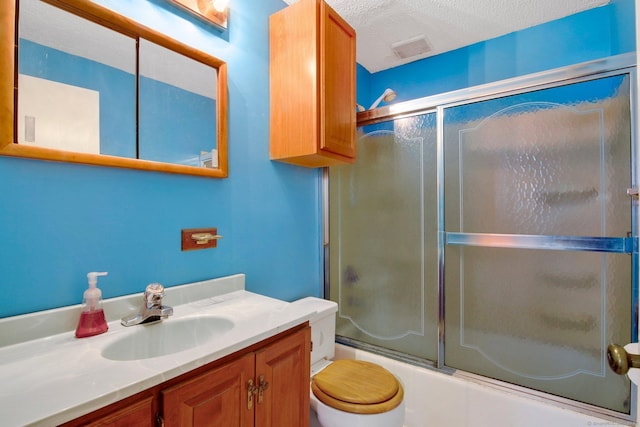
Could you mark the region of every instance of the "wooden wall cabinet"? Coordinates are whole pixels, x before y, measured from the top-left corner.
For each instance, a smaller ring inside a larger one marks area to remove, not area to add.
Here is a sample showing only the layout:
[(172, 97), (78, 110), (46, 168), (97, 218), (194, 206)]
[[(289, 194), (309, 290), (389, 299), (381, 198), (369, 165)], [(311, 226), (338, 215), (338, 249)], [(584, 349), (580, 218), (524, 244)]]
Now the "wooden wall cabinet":
[(199, 369), (82, 417), (63, 426), (71, 426), (150, 427), (158, 424), (167, 427), (207, 426), (242, 427), (309, 427), (310, 328), (306, 326), (289, 331)]
[(329, 6), (322, 0), (301, 0), (270, 16), (270, 153), (271, 159), (308, 167), (321, 167), (344, 163), (354, 163), (356, 154), (356, 35), (354, 30)]

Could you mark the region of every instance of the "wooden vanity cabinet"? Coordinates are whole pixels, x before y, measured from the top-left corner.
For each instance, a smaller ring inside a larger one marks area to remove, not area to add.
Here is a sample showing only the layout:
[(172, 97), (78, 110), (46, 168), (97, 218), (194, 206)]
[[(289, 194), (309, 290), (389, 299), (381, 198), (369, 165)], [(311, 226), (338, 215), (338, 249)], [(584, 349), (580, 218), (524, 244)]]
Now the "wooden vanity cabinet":
[(356, 33), (324, 0), (301, 0), (270, 16), (270, 153), (271, 159), (308, 167), (320, 167), (343, 163), (354, 163), (356, 154)]
[(230, 356), (131, 397), (68, 423), (64, 426), (86, 426), (141, 427), (160, 425), (167, 427), (181, 426), (218, 427), (307, 427), (309, 423), (310, 328), (305, 325), (283, 333)]
[(165, 427), (206, 426), (245, 427), (297, 427), (307, 426), (309, 422), (309, 381), (310, 329), (307, 328), (187, 381), (178, 384), (161, 392), (162, 409)]
[(253, 405), (253, 396), (248, 400), (249, 389), (248, 384), (254, 377), (254, 354), (248, 354), (235, 360), (189, 380), (180, 383), (168, 389), (161, 391), (162, 410), (165, 427), (180, 426), (214, 426), (247, 427), (254, 426), (254, 411), (248, 408), (248, 404)]
[[(256, 378), (258, 389), (255, 408), (255, 427), (270, 427), (299, 426), (303, 427), (309, 425), (310, 398), (310, 363), (311, 341), (310, 328), (307, 328), (296, 335), (292, 335), (277, 342), (261, 349), (255, 353)], [(261, 396), (261, 384), (269, 384), (264, 389)]]

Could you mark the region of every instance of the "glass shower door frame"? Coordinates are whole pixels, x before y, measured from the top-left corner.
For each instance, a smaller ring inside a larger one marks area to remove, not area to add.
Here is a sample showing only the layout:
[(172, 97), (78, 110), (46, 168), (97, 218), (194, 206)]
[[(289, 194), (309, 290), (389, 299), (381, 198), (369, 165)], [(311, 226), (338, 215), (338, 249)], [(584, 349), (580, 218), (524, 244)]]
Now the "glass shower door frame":
[[(437, 124), (437, 208), (438, 224), (437, 241), (439, 309), (437, 360), (433, 361), (433, 367), (444, 372), (520, 393), (524, 396), (549, 402), (589, 414), (597, 414), (614, 419), (635, 420), (637, 415), (637, 389), (633, 385), (631, 389), (631, 412), (629, 416), (565, 398), (553, 396), (547, 393), (447, 367), (445, 363), (445, 326), (444, 270), (446, 245), (482, 245), (483, 236), (469, 233), (446, 233), (444, 226), (444, 112), (446, 108), (516, 94), (565, 85), (607, 76), (626, 74), (630, 75), (631, 151), (631, 187), (638, 188), (638, 166), (640, 162), (637, 139), (636, 58), (634, 54), (625, 54), (534, 74), (404, 102), (358, 114), (358, 127), (413, 116), (435, 111)], [(616, 253), (630, 253), (632, 257), (632, 337), (635, 342), (638, 338), (638, 210), (637, 197), (632, 204), (631, 225), (631, 235), (623, 238), (601, 238), (595, 239), (572, 236), (556, 236), (552, 239), (542, 236), (518, 235), (490, 235), (503, 247), (545, 247), (564, 250), (606, 251)], [(338, 337), (338, 341), (412, 363), (426, 366), (408, 355), (395, 354), (393, 350), (379, 349), (369, 344), (351, 341), (345, 337)], [(329, 295), (329, 276), (328, 235), (325, 234), (325, 295)], [(328, 204), (328, 174), (325, 173), (323, 190), (325, 208)], [(328, 229), (328, 208), (325, 212), (325, 233)]]
[[(438, 222), (439, 301), (440, 321), (437, 368), (452, 374), (495, 385), (499, 387), (522, 392), (572, 407), (580, 412), (595, 413), (631, 421), (637, 420), (637, 386), (631, 385), (631, 410), (628, 417), (618, 412), (575, 401), (532, 389), (449, 367), (445, 363), (445, 280), (444, 275), (446, 246), (528, 249), (539, 249), (569, 251), (584, 251), (623, 254), (629, 254), (632, 258), (632, 342), (638, 342), (638, 239), (638, 197), (631, 194), (638, 186), (638, 167), (640, 161), (636, 136), (637, 81), (635, 67), (607, 67), (606, 60), (601, 63), (602, 69), (583, 74), (577, 71), (575, 76), (563, 75), (548, 80), (525, 85), (515, 83), (511, 89), (506, 85), (500, 90), (484, 93), (475, 91), (476, 96), (447, 103), (444, 102), (437, 106)], [(599, 237), (536, 235), (454, 232), (445, 232), (445, 194), (444, 123), (445, 109), (483, 101), (598, 79), (625, 74), (630, 75), (631, 154), (631, 187), (628, 195), (633, 199), (631, 217), (631, 234), (626, 237)]]

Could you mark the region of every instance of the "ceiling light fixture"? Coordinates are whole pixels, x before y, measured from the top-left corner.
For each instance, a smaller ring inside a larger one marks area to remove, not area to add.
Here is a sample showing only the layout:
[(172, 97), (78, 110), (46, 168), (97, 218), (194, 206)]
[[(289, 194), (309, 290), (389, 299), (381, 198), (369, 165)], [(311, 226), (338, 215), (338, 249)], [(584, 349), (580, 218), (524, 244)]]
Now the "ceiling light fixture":
[(229, 4), (229, 0), (213, 0), (213, 6), (216, 11), (220, 12), (224, 12), (227, 8)]
[(227, 29), (228, 12), (228, 8), (230, 0), (170, 0), (174, 3), (208, 23), (212, 23), (223, 30)]

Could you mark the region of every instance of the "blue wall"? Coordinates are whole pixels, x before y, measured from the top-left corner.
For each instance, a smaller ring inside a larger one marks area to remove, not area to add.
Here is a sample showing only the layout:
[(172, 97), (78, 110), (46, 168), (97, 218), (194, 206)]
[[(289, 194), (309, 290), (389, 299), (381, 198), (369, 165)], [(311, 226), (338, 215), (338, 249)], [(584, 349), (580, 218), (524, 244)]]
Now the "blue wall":
[(512, 33), (493, 39), (398, 67), (371, 74), (365, 70), (358, 73), (358, 102), (367, 107), (388, 87), (392, 88), (398, 93), (394, 103), (446, 92), (601, 58), (635, 51), (635, 12), (633, 0), (613, 0), (607, 6), (599, 7), (555, 21)]
[[(221, 180), (0, 157), (0, 295), (0, 317), (78, 303), (86, 286), (85, 272), (104, 269), (111, 274), (100, 281), (105, 297), (140, 292), (148, 282), (159, 281), (168, 286), (241, 272), (247, 273), (247, 289), (288, 300), (307, 295), (320, 295), (322, 286), (321, 228), (319, 195), (320, 171), (271, 162), (268, 153), (268, 16), (285, 6), (281, 0), (232, 0), (229, 32), (218, 32), (162, 0), (96, 0), (101, 4), (227, 61), (229, 74), (229, 146), (230, 178)], [(395, 88), (401, 101), (634, 50), (633, 0), (614, 0), (611, 5), (373, 75), (358, 67), (358, 102), (366, 107), (387, 87)], [(182, 253), (180, 249), (180, 228), (216, 226), (224, 236), (217, 249)]]
[[(105, 297), (142, 292), (147, 283), (157, 281), (169, 286), (242, 272), (247, 274), (247, 289), (288, 300), (307, 295), (320, 295), (322, 286), (319, 190), (319, 171), (269, 161), (268, 120), (268, 16), (286, 5), (280, 0), (236, 0), (232, 1), (229, 32), (220, 32), (161, 0), (139, 0), (132, 2), (117, 0), (99, 0), (101, 4), (227, 61), (229, 81), (229, 150), (230, 178), (221, 180), (129, 170), (0, 157), (0, 312), (0, 317), (80, 303), (88, 271), (105, 270), (110, 274), (99, 281)], [(224, 237), (215, 249), (187, 252), (180, 252), (180, 229), (215, 226)]]

